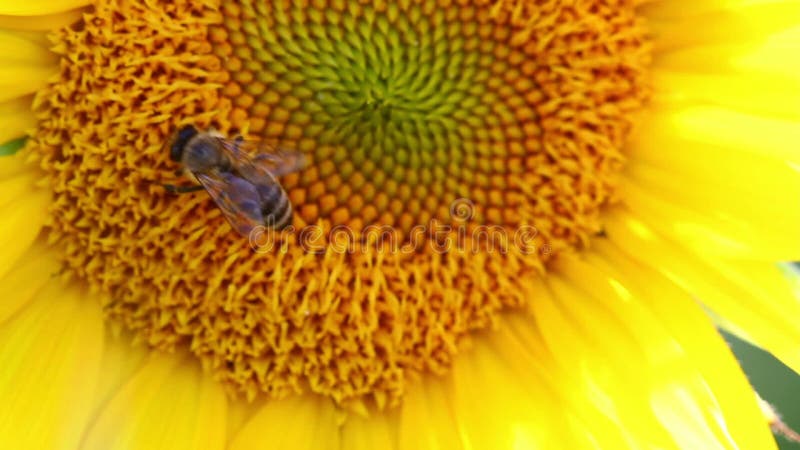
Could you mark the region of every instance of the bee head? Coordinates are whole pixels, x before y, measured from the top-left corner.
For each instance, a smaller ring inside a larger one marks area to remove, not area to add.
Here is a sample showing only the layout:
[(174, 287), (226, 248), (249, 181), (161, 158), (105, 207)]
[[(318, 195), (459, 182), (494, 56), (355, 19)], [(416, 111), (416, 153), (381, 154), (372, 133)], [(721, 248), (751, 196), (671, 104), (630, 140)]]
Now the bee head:
[(170, 158), (176, 162), (180, 163), (184, 148), (191, 138), (198, 134), (197, 129), (191, 125), (186, 125), (177, 132), (170, 148)]

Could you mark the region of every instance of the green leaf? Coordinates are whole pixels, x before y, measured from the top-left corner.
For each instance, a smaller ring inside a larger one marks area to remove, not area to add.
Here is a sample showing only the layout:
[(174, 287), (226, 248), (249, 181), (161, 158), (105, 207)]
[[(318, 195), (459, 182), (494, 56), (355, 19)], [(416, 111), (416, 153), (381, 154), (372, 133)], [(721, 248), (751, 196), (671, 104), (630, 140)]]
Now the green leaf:
[(10, 141), (0, 145), (0, 157), (12, 155), (16, 153), (19, 149), (23, 147), (28, 137), (23, 137), (15, 140)]

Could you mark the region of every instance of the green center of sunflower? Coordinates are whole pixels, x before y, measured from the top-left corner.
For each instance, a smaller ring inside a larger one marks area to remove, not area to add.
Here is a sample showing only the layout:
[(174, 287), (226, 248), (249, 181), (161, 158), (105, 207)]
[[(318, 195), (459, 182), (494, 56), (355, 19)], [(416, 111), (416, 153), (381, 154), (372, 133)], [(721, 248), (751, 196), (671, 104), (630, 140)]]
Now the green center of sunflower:
[[(647, 43), (631, 2), (609, 5), (600, 1), (559, 2), (345, 1), (272, 2), (247, 0), (207, 6), (184, 2), (120, 2), (100, 2), (79, 26), (56, 33), (56, 51), (63, 56), (60, 80), (38, 95), (36, 109), (41, 124), (28, 149), (48, 175), (55, 196), (50, 235), (65, 245), (68, 267), (110, 296), (104, 307), (111, 320), (122, 322), (155, 347), (186, 346), (222, 380), (252, 397), (263, 392), (275, 397), (308, 390), (348, 403), (371, 399), (379, 406), (398, 401), (410, 372), (445, 370), (467, 333), (490, 325), (504, 307), (519, 307), (532, 295), (530, 278), (543, 274), (546, 261), (561, 250), (580, 247), (601, 228), (598, 209), (612, 197), (615, 177), (622, 163), (621, 148), (634, 112), (643, 102)], [(277, 248), (256, 252), (228, 226), (215, 204), (203, 194), (178, 198), (159, 189), (175, 169), (162, 146), (177, 126), (187, 123), (269, 141), (307, 153), (310, 166), (280, 179), (295, 207), (295, 228), (345, 226), (358, 239), (367, 226), (387, 226), (417, 243), (406, 251), (366, 246), (344, 252), (323, 234), (311, 252), (301, 232), (285, 235)], [(463, 240), (446, 252), (423, 244), (439, 240), (429, 229), (414, 235), (415, 228), (451, 223)], [(498, 235), (503, 235), (490, 251), (469, 244)]]

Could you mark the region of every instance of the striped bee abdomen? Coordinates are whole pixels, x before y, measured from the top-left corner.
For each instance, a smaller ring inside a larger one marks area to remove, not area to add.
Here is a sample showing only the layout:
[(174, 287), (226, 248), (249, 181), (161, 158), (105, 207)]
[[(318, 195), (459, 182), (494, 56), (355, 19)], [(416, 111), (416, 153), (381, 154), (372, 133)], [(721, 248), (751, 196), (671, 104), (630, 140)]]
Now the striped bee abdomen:
[(287, 194), (280, 184), (276, 182), (275, 183), (261, 184), (257, 188), (262, 200), (262, 212), (266, 226), (279, 230), (283, 229), (292, 224), (292, 207)]

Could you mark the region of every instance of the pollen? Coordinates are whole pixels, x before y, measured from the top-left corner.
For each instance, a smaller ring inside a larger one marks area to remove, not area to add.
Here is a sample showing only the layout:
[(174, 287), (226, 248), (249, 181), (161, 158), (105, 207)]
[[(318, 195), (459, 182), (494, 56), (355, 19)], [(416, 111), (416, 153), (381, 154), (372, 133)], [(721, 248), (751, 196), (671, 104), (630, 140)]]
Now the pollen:
[[(41, 168), (54, 197), (48, 228), (50, 242), (63, 248), (65, 267), (93, 287), (108, 294), (102, 306), (109, 321), (126, 326), (139, 339), (160, 350), (187, 349), (238, 396), (276, 398), (303, 392), (320, 393), (349, 408), (386, 407), (399, 403), (408, 380), (423, 372), (443, 373), (474, 331), (491, 327), (504, 309), (523, 307), (533, 296), (531, 278), (546, 275), (548, 263), (562, 252), (582, 249), (602, 228), (600, 209), (614, 199), (615, 182), (624, 163), (623, 142), (647, 96), (648, 39), (632, 1), (353, 1), (343, 0), (218, 2), (101, 0), (75, 25), (52, 34), (54, 51), (60, 56), (60, 75), (34, 99), (39, 126), (25, 148), (31, 162)], [(185, 124), (295, 149), (309, 156), (306, 168), (279, 178), (295, 210), (293, 229), (243, 238), (233, 231), (212, 199), (202, 192), (177, 196), (161, 186), (182, 182), (165, 146), (172, 132)]]

